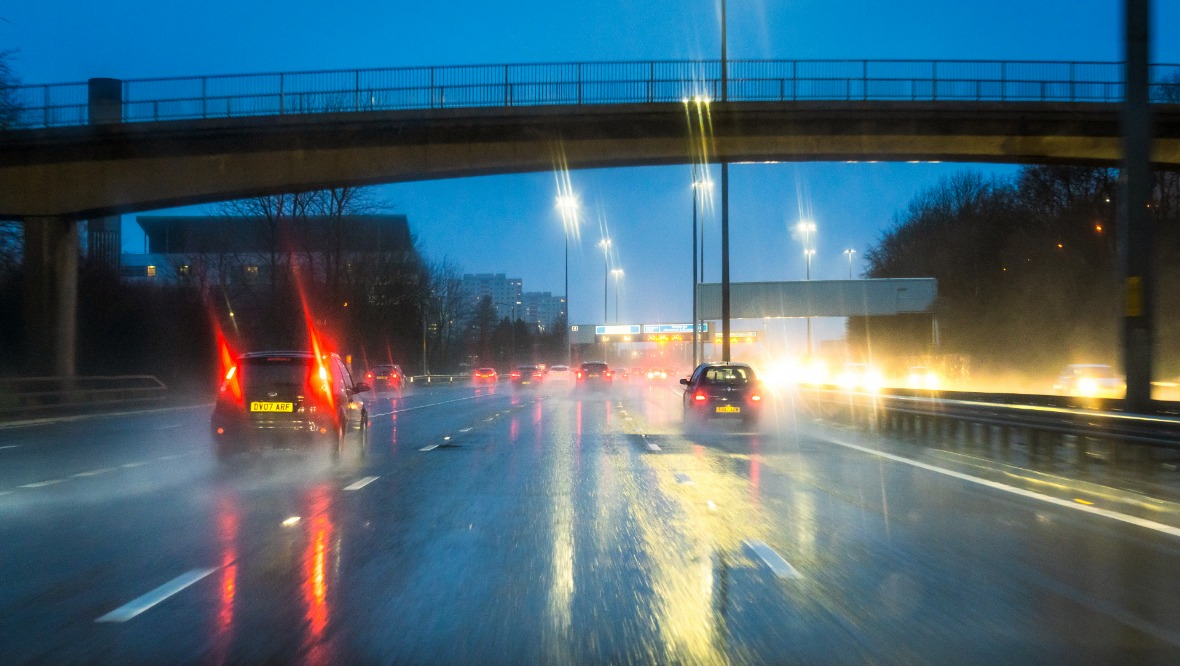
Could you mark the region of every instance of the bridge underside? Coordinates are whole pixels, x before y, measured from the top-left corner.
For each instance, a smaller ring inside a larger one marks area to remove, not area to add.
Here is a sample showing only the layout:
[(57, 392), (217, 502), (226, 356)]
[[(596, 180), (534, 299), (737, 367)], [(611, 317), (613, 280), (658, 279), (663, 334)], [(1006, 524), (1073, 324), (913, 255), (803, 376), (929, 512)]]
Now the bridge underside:
[[(353, 113), (120, 124), (12, 132), (0, 137), (0, 218), (57, 217), (76, 219), (268, 194), (331, 187), (552, 170), (559, 154), (572, 169), (688, 163), (690, 154), (688, 117), (683, 104), (637, 104), (570, 107), (534, 107)], [(713, 103), (709, 106), (714, 140), (708, 154), (716, 160), (753, 161), (937, 160), (941, 161), (1115, 165), (1122, 155), (1118, 105), (1097, 104), (898, 102)], [(1180, 168), (1180, 105), (1156, 106), (1154, 162), (1162, 168)]]

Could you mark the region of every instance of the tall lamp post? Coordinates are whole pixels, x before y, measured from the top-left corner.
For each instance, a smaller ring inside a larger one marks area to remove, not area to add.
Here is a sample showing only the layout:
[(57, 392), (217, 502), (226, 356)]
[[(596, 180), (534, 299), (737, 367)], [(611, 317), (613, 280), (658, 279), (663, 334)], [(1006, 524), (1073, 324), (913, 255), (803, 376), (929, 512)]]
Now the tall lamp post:
[(619, 284), (620, 280), (624, 275), (624, 270), (620, 268), (610, 270), (615, 279), (616, 293), (615, 323), (619, 324), (619, 307), (620, 293)]
[(600, 241), (599, 245), (603, 248), (604, 252), (604, 316), (603, 320), (605, 324), (609, 319), (608, 299), (609, 279), (609, 264), (611, 240), (605, 238)]
[(563, 333), (567, 343), (567, 353), (566, 364), (570, 365), (572, 361), (572, 346), (570, 338), (569, 303), (569, 242), (571, 230), (576, 230), (578, 225), (578, 202), (577, 197), (571, 194), (557, 196), (557, 206), (562, 215), (565, 242), (564, 295), (563, 310), (565, 329)]
[(844, 249), (843, 254), (848, 258), (849, 272), (849, 280), (853, 280), (853, 256), (857, 251), (854, 249)]
[[(805, 260), (805, 279), (810, 282), (810, 267), (812, 258), (815, 254), (814, 243), (814, 237), (817, 227), (813, 221), (801, 220), (796, 226), (803, 240)], [(812, 357), (813, 351), (811, 325), (811, 316), (806, 317), (807, 351), (808, 358)]]

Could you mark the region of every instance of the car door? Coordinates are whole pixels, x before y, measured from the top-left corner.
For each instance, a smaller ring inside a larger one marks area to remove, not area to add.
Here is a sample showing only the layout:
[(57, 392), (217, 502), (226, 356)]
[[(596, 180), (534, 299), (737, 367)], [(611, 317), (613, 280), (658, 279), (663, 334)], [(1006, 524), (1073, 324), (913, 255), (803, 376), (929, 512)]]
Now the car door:
[(363, 403), (353, 389), (354, 385), (351, 375), (346, 367), (338, 357), (333, 357), (332, 362), (334, 384), (339, 387), (337, 395), (337, 399), (342, 401), (345, 406), (344, 414), (347, 427), (352, 428), (359, 427), (360, 417)]

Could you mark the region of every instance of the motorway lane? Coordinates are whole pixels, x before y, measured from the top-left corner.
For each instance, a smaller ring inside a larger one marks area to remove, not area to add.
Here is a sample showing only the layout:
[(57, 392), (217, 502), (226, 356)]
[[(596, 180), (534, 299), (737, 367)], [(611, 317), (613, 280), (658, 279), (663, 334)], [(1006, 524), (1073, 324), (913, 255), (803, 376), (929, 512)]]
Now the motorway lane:
[[(218, 472), (202, 441), (204, 422), (196, 415), (170, 439), (186, 457), (162, 462), (167, 472), (137, 469), (0, 495), (0, 569), (12, 583), (0, 590), (0, 651), (7, 661), (413, 663), (623, 662), (989, 662), (1103, 661), (1126, 657), (1173, 662), (1180, 644), (1177, 536), (1000, 490), (850, 447), (866, 445), (918, 462), (920, 452), (810, 423), (785, 399), (759, 430), (721, 424), (686, 432), (680, 424), (677, 392), (670, 386), (620, 387), (611, 394), (576, 395), (461, 388), (428, 391), (375, 411), (369, 458), (348, 457), (339, 466), (287, 456), (265, 456), (229, 473)], [(124, 623), (95, 620), (181, 575), (205, 576)], [(98, 441), (115, 453), (158, 426), (158, 416), (120, 417)], [(23, 454), (45, 457), (49, 445), (32, 435)]]

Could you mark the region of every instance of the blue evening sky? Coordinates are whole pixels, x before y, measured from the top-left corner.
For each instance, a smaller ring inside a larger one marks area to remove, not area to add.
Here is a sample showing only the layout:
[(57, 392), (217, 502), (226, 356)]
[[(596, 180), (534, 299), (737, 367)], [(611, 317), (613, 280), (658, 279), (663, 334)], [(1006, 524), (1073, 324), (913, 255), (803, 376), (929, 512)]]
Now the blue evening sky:
[[(0, 10), (0, 48), (19, 49), (14, 69), (26, 83), (80, 81), (97, 76), (124, 78), (426, 65), (719, 58), (719, 1), (695, 0), (373, 2), (281, 0), (174, 2), (119, 0), (100, 2), (40, 0), (8, 4)], [(944, 59), (1121, 60), (1121, 2), (1117, 0), (855, 1), (849, 0), (729, 0), (729, 57), (735, 59)], [(732, 251), (734, 280), (801, 279), (805, 270), (801, 246), (789, 230), (800, 215), (799, 201), (819, 228), (812, 278), (847, 277), (844, 248), (856, 248), (858, 260), (915, 193), (963, 167), (1007, 175), (1014, 167), (940, 164), (801, 163), (731, 166)], [(571, 319), (576, 323), (602, 320), (603, 261), (597, 246), (599, 221), (608, 225), (624, 275), (621, 308), (624, 321), (686, 321), (690, 311), (690, 170), (686, 166), (578, 171), (571, 178), (583, 206), (582, 244), (571, 252)], [(502, 272), (523, 278), (525, 290), (561, 293), (563, 236), (552, 173), (387, 185), (378, 191), (392, 212), (406, 213), (429, 258), (449, 257), (469, 272)], [(1169, 26), (1180, 26), (1180, 0), (1154, 0), (1153, 61), (1180, 63), (1180, 44)], [(708, 279), (718, 279), (716, 217), (706, 241)], [(136, 250), (142, 241), (129, 232), (126, 247)], [(825, 326), (825, 338), (841, 333), (838, 326)]]

